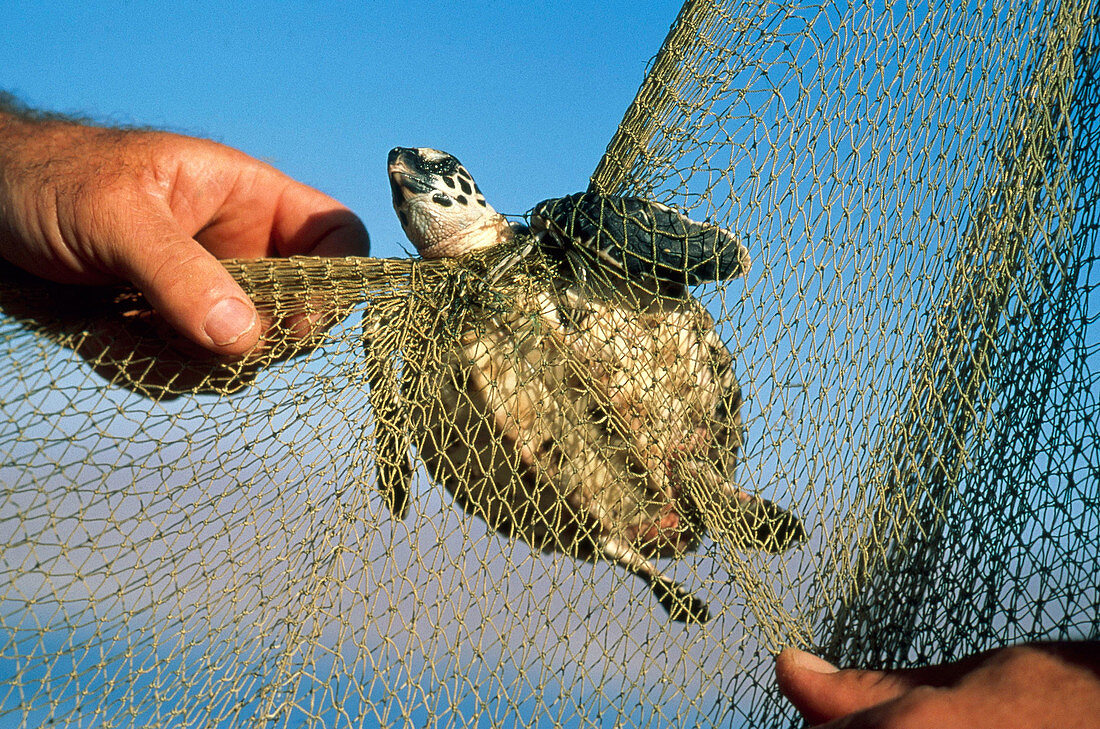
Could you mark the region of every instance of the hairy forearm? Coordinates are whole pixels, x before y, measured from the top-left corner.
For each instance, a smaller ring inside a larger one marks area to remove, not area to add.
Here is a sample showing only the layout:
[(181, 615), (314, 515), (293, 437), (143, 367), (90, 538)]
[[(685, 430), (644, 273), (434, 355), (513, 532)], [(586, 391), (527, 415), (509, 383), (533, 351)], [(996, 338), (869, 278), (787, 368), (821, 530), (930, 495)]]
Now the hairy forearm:
[(81, 258), (81, 237), (63, 216), (58, 206), (72, 208), (101, 180), (98, 170), (106, 168), (103, 153), (97, 151), (96, 139), (121, 133), (90, 125), (75, 117), (32, 109), (10, 93), (0, 91), (0, 255), (19, 266), (44, 277), (65, 282), (105, 282), (111, 278), (99, 271), (98, 261)]
[[(9, 92), (0, 90), (0, 191), (9, 197), (16, 180), (31, 175), (42, 175), (50, 171), (53, 161), (65, 156), (65, 142), (76, 134), (96, 132), (89, 119), (77, 116), (33, 109)], [(0, 210), (0, 215), (6, 213), (10, 219), (13, 211), (9, 210)], [(0, 218), (0, 227), (6, 222), (11, 223)]]
[(7, 121), (24, 119), (29, 120), (35, 117), (37, 113), (13, 95), (6, 91), (0, 90), (0, 123)]
[(56, 122), (62, 123), (90, 125), (92, 121), (86, 116), (35, 109), (26, 104), (16, 96), (0, 88), (0, 130), (6, 124), (14, 124), (18, 123), (27, 124)]
[(7, 169), (19, 168), (30, 169), (47, 163), (52, 159), (65, 156), (74, 141), (79, 139), (120, 140), (128, 136), (129, 132), (144, 132), (157, 131), (148, 127), (108, 124), (97, 121), (86, 115), (37, 109), (33, 108), (11, 93), (0, 89), (0, 175)]
[(0, 175), (12, 165), (18, 143), (29, 134), (28, 127), (36, 123), (52, 121), (44, 113), (37, 112), (24, 104), (13, 95), (0, 89)]

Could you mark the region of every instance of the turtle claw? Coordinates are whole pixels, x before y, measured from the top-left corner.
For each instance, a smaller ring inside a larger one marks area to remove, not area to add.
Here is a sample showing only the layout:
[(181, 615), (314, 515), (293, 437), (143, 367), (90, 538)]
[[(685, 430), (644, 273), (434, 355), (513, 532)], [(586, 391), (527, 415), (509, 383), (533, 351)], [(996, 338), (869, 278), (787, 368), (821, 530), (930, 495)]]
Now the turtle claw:
[(702, 600), (696, 597), (674, 581), (662, 575), (654, 575), (648, 579), (651, 590), (660, 604), (667, 612), (671, 620), (688, 624), (700, 624), (709, 621), (709, 610), (707, 604)]

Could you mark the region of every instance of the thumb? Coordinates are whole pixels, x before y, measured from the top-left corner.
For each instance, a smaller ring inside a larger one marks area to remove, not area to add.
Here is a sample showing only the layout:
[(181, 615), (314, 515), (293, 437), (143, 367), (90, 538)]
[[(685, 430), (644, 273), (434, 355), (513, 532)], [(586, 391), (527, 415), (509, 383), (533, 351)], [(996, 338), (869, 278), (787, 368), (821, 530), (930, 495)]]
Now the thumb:
[(240, 355), (252, 348), (258, 340), (260, 326), (255, 308), (245, 293), (213, 255), (180, 229), (171, 218), (156, 216), (155, 220), (145, 220), (140, 227), (141, 240), (131, 240), (121, 245), (117, 265), (122, 275), (132, 281), (171, 326), (207, 350), (224, 355)]
[(876, 671), (854, 670), (840, 670), (818, 657), (794, 648), (786, 648), (776, 659), (776, 678), (781, 691), (807, 720), (814, 724), (826, 722), (896, 698), (910, 689), (910, 683), (901, 676)]

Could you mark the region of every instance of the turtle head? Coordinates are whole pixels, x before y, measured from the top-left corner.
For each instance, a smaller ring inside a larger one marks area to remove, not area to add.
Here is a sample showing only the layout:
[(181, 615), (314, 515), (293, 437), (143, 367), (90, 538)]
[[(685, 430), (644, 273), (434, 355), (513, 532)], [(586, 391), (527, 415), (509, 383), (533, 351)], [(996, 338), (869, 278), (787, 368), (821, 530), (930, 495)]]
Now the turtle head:
[(394, 206), (405, 234), (425, 258), (454, 256), (499, 243), (507, 238), (511, 231), (507, 223), (487, 202), (469, 173), (457, 158), (445, 152), (428, 148), (397, 148), (390, 151), (388, 158), (388, 170)]

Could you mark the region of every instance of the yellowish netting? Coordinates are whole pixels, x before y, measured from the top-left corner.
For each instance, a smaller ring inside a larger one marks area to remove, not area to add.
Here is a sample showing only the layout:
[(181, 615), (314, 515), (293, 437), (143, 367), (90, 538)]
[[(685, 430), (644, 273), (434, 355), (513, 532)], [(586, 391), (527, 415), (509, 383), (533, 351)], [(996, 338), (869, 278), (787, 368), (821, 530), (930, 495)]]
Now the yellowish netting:
[[(454, 261), (286, 259), (227, 263), (272, 325), (263, 347), (241, 363), (205, 359), (176, 339), (133, 292), (61, 289), (7, 270), (0, 291), (0, 534), (0, 725), (75, 726), (798, 725), (771, 682), (771, 652), (788, 643), (812, 647), (845, 664), (897, 665), (952, 657), (1020, 639), (1100, 637), (1100, 259), (1097, 10), (1088, 2), (891, 7), (687, 2), (593, 178), (593, 190), (658, 199), (722, 226), (748, 246), (754, 265), (745, 278), (656, 294), (595, 270), (578, 294), (537, 254), (500, 276), (493, 256)], [(643, 527), (663, 515), (661, 501), (633, 503), (627, 485), (684, 483), (708, 533), (694, 553), (655, 560), (660, 569), (710, 607), (705, 625), (671, 622), (645, 584), (618, 565), (569, 553), (592, 528), (564, 518), (561, 500), (471, 496), (491, 473), (497, 496), (554, 473), (601, 494), (589, 503), (619, 506)], [(728, 475), (738, 490), (788, 509), (806, 525), (807, 540), (775, 555), (750, 537), (744, 515), (713, 495)], [(407, 517), (393, 514), (399, 484), (408, 483)], [(542, 524), (536, 536), (504, 532), (523, 521)], [(682, 475), (703, 452), (716, 467)], [(697, 425), (709, 434), (703, 451), (687, 435)]]

